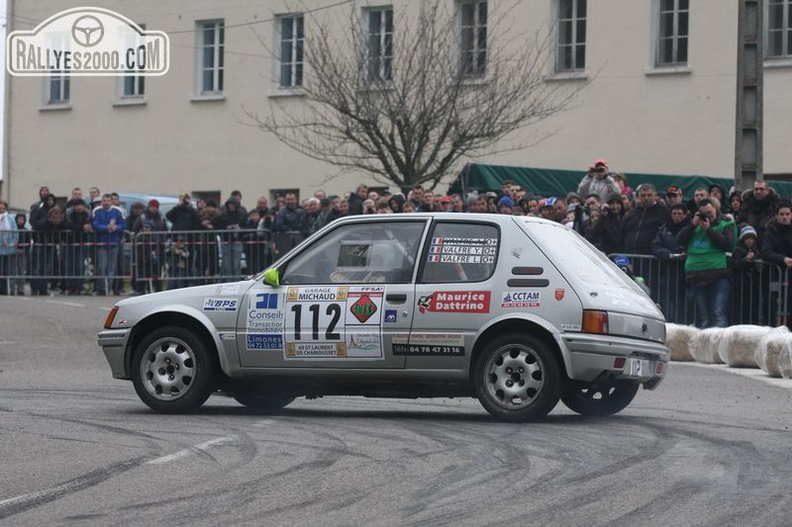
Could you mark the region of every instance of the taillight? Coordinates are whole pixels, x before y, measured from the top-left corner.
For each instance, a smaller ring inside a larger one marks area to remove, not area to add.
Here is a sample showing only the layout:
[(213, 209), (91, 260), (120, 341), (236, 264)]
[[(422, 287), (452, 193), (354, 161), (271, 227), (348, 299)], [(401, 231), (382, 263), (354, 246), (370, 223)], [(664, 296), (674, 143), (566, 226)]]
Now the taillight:
[(608, 318), (608, 314), (606, 311), (592, 310), (584, 310), (583, 312), (582, 331), (588, 333), (607, 334), (609, 331)]
[(110, 329), (112, 326), (115, 317), (117, 313), (119, 308), (116, 306), (114, 306), (109, 313), (105, 321), (104, 325), (104, 329)]

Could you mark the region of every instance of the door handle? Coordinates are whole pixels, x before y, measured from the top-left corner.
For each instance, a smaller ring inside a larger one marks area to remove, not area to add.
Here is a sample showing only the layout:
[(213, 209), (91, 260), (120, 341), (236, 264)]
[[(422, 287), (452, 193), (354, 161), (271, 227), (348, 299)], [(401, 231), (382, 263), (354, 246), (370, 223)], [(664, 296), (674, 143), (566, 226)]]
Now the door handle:
[(407, 299), (407, 295), (405, 294), (388, 294), (387, 296), (386, 294), (386, 299), (389, 303), (396, 304), (403, 304), (405, 303)]

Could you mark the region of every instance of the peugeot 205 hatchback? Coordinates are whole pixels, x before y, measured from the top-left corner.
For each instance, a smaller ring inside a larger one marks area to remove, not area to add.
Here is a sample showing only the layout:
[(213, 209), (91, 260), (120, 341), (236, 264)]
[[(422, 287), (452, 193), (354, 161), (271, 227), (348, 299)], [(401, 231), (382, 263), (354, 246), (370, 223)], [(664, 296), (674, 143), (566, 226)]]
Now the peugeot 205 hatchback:
[(546, 415), (560, 400), (579, 414), (613, 414), (628, 406), (640, 385), (653, 390), (664, 377), (669, 356), (663, 315), (649, 297), (609, 260), (575, 232), (559, 224), (536, 218), (499, 215), (441, 213), (359, 216), (340, 219), (315, 234), (260, 274), (239, 282), (193, 287), (122, 300), (114, 306), (97, 338), (116, 378), (131, 380), (141, 401), (160, 413), (188, 412), (199, 408), (214, 391), (228, 394), (244, 405), (273, 412), (301, 396), (348, 395), (387, 397), (476, 397), (488, 412), (503, 420), (525, 421)]

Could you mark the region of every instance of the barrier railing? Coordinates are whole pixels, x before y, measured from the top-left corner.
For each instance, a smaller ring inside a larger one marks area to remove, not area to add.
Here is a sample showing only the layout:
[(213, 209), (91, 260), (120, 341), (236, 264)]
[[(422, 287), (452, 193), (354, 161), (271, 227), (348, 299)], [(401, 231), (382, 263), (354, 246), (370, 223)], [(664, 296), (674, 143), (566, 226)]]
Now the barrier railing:
[[(265, 230), (248, 229), (228, 231), (213, 230), (127, 233), (117, 244), (98, 243), (93, 233), (9, 231), (0, 231), (0, 294), (24, 294), (27, 281), (33, 294), (48, 294), (53, 291), (69, 294), (120, 294), (128, 284), (133, 292), (142, 293), (195, 285), (234, 281), (265, 268), (280, 256), (303, 240), (298, 232), (272, 233)], [(758, 260), (748, 269), (732, 269), (730, 324), (792, 325), (789, 301), (790, 270)], [(685, 279), (683, 256), (660, 261), (655, 256), (630, 254), (634, 275), (643, 277), (653, 299), (659, 304), (669, 323), (695, 324), (696, 308)]]
[(268, 230), (244, 229), (230, 231), (187, 231), (126, 233), (118, 243), (99, 243), (93, 233), (10, 231), (0, 231), (0, 294), (24, 294), (27, 281), (32, 294), (48, 294), (52, 291), (67, 294), (119, 294), (129, 286), (133, 292), (141, 293), (194, 285), (237, 280), (263, 269), (303, 239), (298, 232), (276, 233), (274, 237)]
[[(729, 324), (780, 325), (792, 325), (792, 317), (789, 312), (789, 269), (756, 259), (751, 266), (740, 269), (733, 266), (731, 256), (727, 259), (731, 275)], [(631, 261), (633, 275), (642, 277), (653, 299), (660, 307), (668, 322), (683, 324), (696, 324), (696, 306), (684, 271), (685, 255), (677, 255), (667, 260), (660, 260), (651, 255), (627, 254)]]

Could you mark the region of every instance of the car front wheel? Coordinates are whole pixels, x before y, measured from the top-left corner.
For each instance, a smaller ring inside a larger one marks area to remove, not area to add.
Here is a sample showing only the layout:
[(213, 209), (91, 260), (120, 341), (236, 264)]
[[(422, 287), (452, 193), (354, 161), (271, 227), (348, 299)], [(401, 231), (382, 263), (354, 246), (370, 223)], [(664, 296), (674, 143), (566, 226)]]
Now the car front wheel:
[(582, 415), (591, 416), (602, 416), (616, 414), (628, 406), (635, 396), (639, 387), (639, 383), (620, 380), (602, 380), (581, 388), (571, 389), (562, 394), (562, 402), (570, 409)]
[(476, 394), (483, 407), (494, 416), (504, 421), (523, 422), (543, 417), (549, 413), (557, 403), (560, 396), (561, 376), (559, 366), (551, 348), (541, 340), (533, 337), (517, 334), (508, 334), (496, 339), (484, 349), (477, 359), (474, 371), (474, 382)]
[(185, 413), (197, 410), (208, 398), (215, 389), (215, 378), (217, 370), (217, 360), (196, 335), (187, 329), (176, 327), (164, 327), (154, 331), (140, 342), (133, 357), (132, 368), (132, 380), (136, 391), (141, 400), (155, 411), (162, 413)]

